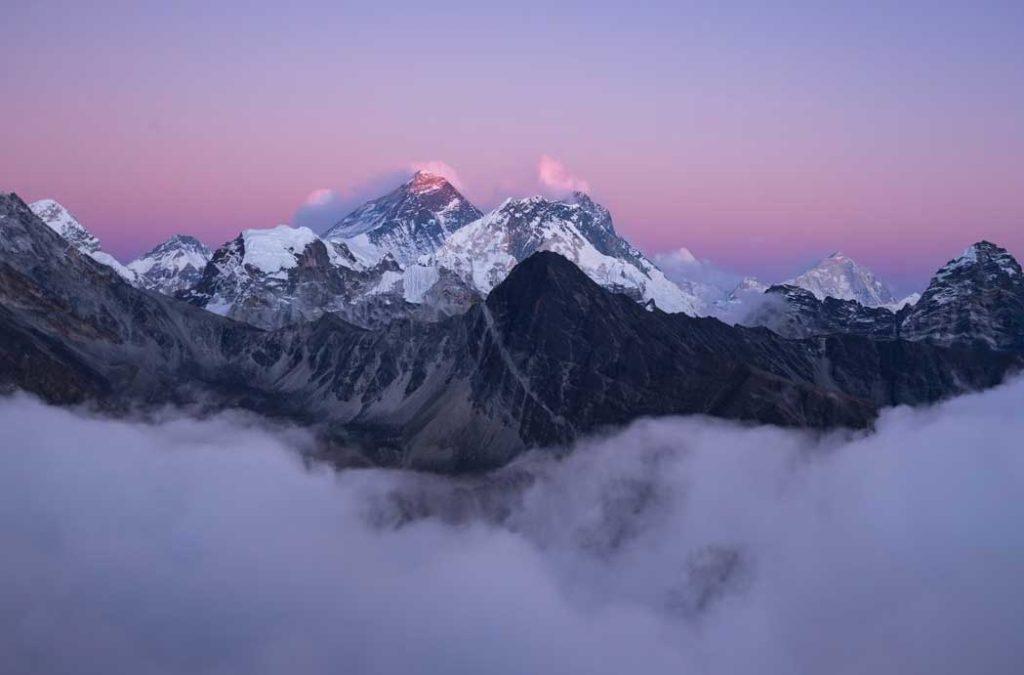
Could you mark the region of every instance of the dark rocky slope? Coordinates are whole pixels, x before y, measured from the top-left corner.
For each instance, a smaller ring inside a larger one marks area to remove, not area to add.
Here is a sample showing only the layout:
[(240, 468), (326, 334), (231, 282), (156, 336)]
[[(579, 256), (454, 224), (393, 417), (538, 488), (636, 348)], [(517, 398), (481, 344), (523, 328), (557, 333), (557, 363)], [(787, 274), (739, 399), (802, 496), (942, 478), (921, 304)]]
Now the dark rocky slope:
[(743, 323), (765, 326), (787, 337), (803, 337), (841, 333), (928, 342), (948, 346), (986, 347), (997, 350), (1024, 353), (1024, 275), (1018, 262), (1006, 250), (986, 241), (977, 243), (939, 269), (918, 301), (895, 312), (883, 307), (867, 307), (855, 301), (830, 298), (820, 300), (808, 291), (793, 286), (783, 285), (770, 287)]
[(164, 403), (184, 403), (211, 409), (238, 406), (318, 425), (336, 456), (448, 471), (478, 470), (503, 464), (526, 448), (556, 444), (646, 415), (699, 413), (740, 420), (817, 428), (870, 425), (881, 405), (928, 402), (963, 391), (992, 386), (1020, 364), (1019, 357), (980, 346), (949, 348), (923, 343), (845, 335), (791, 341), (763, 328), (735, 328), (714, 320), (647, 310), (624, 296), (607, 292), (560, 255), (540, 252), (522, 262), (481, 304), (435, 323), (399, 319), (375, 330), (360, 328), (331, 315), (293, 327), (268, 332), (221, 317), (168, 297), (134, 288), (45, 227), (15, 195), (0, 195), (0, 382), (7, 389), (22, 388), (58, 404), (89, 401), (112, 411)]

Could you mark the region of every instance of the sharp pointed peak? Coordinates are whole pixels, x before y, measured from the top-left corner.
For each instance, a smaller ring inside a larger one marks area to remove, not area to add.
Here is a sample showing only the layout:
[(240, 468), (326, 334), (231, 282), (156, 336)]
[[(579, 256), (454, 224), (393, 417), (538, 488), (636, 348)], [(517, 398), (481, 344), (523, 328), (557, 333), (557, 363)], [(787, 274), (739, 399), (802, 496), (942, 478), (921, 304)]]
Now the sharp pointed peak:
[(956, 270), (971, 268), (977, 265), (984, 265), (990, 262), (994, 262), (1003, 270), (1012, 275), (1020, 274), (1020, 266), (1017, 260), (1005, 249), (987, 240), (981, 240), (967, 247), (961, 255), (951, 260), (937, 272), (935, 279), (943, 279)]
[(410, 180), (403, 185), (403, 188), (410, 190), (416, 193), (430, 192), (447, 187), (453, 187), (451, 182), (445, 177), (437, 173), (422, 169), (415, 172)]
[(69, 209), (57, 200), (53, 198), (47, 197), (31, 202), (28, 207), (34, 212), (42, 217), (45, 215), (51, 217), (55, 217), (65, 213), (69, 217), (74, 218)]
[(823, 258), (821, 262), (836, 261), (848, 261), (854, 263), (853, 259), (849, 256), (844, 253), (840, 250), (835, 250)]
[(167, 243), (201, 244), (202, 243), (199, 239), (191, 235), (178, 233), (172, 235), (165, 240), (165, 243)]
[(978, 252), (992, 252), (997, 253), (1006, 252), (1003, 248), (994, 243), (987, 240), (981, 240), (972, 244), (966, 248), (963, 255), (967, 255)]

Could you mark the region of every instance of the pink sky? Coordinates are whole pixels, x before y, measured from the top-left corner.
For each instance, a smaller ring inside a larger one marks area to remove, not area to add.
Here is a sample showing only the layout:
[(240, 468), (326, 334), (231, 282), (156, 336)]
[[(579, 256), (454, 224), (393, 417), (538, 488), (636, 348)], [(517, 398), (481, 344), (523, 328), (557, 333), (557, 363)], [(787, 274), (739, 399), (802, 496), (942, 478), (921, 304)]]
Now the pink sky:
[(322, 188), (365, 198), (416, 163), (442, 162), (456, 169), (467, 195), (482, 207), (544, 190), (537, 171), (543, 156), (568, 166), (566, 176), (545, 168), (549, 186), (585, 185), (612, 211), (621, 232), (649, 253), (685, 246), (727, 268), (777, 279), (838, 248), (902, 285), (922, 284), (930, 272), (975, 240), (985, 237), (1024, 255), (1024, 17), (1017, 7), (934, 9), (928, 16), (895, 7), (867, 14), (854, 4), (817, 11), (693, 8), (635, 8), (626, 13), (591, 6), (484, 9), (472, 4), (446, 3), (387, 14), (373, 6), (314, 4), (284, 15), (271, 4), (241, 12), (189, 2), (173, 10), (143, 3), (87, 9), (74, 4), (41, 3), (9, 10), (8, 93), (1, 111), (0, 187), (32, 200), (50, 195), (65, 204), (120, 257), (134, 256), (175, 232), (193, 233), (215, 246), (244, 228), (287, 223), (309, 194)]

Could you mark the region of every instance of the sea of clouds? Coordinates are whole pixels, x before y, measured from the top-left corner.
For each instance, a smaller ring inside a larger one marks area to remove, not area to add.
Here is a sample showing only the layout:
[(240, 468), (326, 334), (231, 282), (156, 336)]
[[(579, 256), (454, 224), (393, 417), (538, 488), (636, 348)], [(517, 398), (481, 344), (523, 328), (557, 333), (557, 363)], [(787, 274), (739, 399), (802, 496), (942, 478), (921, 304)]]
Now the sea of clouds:
[(1024, 663), (1024, 380), (927, 409), (886, 411), (874, 432), (821, 435), (696, 418), (643, 420), (615, 434), (583, 441), (566, 456), (538, 452), (489, 477), (455, 479), (384, 470), (334, 470), (302, 458), (313, 442), (302, 430), (271, 427), (250, 416), (226, 415), (199, 421), (171, 416), (157, 423), (113, 421), (48, 407), (23, 395), (0, 400), (0, 671), (14, 673), (1010, 673)]

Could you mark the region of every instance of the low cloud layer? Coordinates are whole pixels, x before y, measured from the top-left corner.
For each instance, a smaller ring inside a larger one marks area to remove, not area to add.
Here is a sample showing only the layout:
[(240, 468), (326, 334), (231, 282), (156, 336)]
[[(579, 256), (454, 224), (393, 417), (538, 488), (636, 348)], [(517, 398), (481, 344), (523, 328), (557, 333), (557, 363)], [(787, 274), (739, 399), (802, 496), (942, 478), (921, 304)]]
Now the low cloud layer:
[(333, 471), (299, 459), (310, 440), (302, 431), (267, 427), (252, 417), (226, 415), (203, 421), (173, 418), (154, 425), (93, 419), (17, 397), (0, 401), (0, 648), (6, 672), (87, 673), (400, 673), (681, 673), (909, 673), (1011, 673), (1024, 659), (1019, 630), (1024, 613), (1024, 527), (1023, 381), (1011, 385), (927, 409), (887, 411), (872, 434), (839, 433), (823, 436), (695, 418), (641, 421), (618, 433), (584, 442), (564, 459), (540, 452), (488, 477), (457, 480), (384, 470)]
[(698, 258), (688, 249), (683, 247), (669, 251), (657, 253), (652, 256), (654, 261), (670, 280), (680, 283), (694, 282), (707, 285), (715, 288), (724, 296), (734, 289), (738, 283), (742, 280), (741, 276), (718, 267), (708, 260)]

